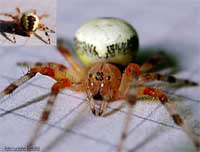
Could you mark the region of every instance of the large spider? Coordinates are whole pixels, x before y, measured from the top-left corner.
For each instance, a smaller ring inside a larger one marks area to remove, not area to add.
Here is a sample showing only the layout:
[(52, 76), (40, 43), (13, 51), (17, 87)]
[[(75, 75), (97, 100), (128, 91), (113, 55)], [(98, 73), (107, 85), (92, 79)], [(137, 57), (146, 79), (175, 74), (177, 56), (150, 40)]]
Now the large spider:
[[(49, 16), (46, 14), (39, 16), (37, 15), (36, 10), (29, 11), (25, 12), (21, 12), (20, 8), (16, 7), (17, 15), (13, 15), (8, 13), (0, 13), (0, 15), (1, 15), (12, 18), (13, 19), (12, 24), (13, 25), (9, 32), (13, 33), (13, 43), (16, 43), (16, 39), (14, 35), (15, 33), (19, 33), (18, 34), (30, 37), (33, 34), (38, 38), (44, 42), (48, 44), (50, 44), (50, 37), (49, 32), (52, 33), (56, 33), (54, 32), (56, 31), (52, 30), (45, 25), (39, 22), (43, 19), (43, 18)], [(46, 38), (47, 36), (48, 40), (47, 42), (40, 36), (36, 33), (36, 30), (40, 30), (45, 32)]]
[[(38, 63), (22, 62), (18, 64), (25, 66), (31, 67), (29, 71), (23, 76), (17, 80), (13, 82), (0, 93), (0, 98), (10, 94), (16, 89), (23, 84), (32, 78), (38, 73), (48, 76), (55, 80), (56, 80), (55, 84), (52, 86), (48, 101), (43, 112), (42, 112), (39, 123), (33, 135), (28, 143), (28, 148), (32, 146), (36, 141), (40, 131), (47, 122), (51, 113), (57, 97), (58, 93), (63, 89), (70, 89), (75, 91), (84, 92), (86, 93), (89, 100), (91, 110), (94, 115), (99, 116), (103, 116), (106, 112), (107, 105), (114, 101), (123, 99), (129, 105), (129, 109), (124, 126), (121, 136), (120, 142), (116, 152), (121, 152), (125, 141), (133, 107), (134, 107), (137, 102), (137, 99), (144, 96), (148, 96), (159, 99), (162, 105), (164, 106), (175, 123), (183, 129), (183, 130), (193, 142), (197, 150), (200, 151), (200, 143), (197, 136), (196, 136), (177, 112), (173, 104), (170, 103), (168, 98), (165, 93), (157, 89), (150, 86), (145, 86), (145, 83), (156, 80), (171, 83), (175, 83), (184, 85), (189, 86), (194, 86), (198, 85), (197, 83), (189, 80), (181, 79), (176, 78), (173, 76), (164, 75), (149, 71), (158, 64), (159, 60), (157, 57), (153, 57), (146, 62), (141, 65), (133, 63), (128, 64), (122, 72), (116, 64), (103, 60), (96, 62), (85, 68), (79, 65), (72, 56), (68, 50), (64, 47), (62, 43), (58, 43), (57, 49), (70, 64), (73, 69), (70, 69), (63, 65), (58, 63), (50, 62), (46, 63), (36, 62)], [(109, 27), (111, 26), (109, 23)]]

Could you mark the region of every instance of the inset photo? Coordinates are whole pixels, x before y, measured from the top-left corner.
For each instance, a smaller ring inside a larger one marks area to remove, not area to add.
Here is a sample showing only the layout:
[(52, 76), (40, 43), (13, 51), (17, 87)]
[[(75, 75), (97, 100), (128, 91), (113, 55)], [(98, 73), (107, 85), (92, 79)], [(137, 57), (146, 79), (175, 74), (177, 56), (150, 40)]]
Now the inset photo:
[(1, 0), (0, 3), (0, 46), (17, 45), (31, 46), (32, 45), (36, 46), (47, 45), (56, 45), (56, 0), (47, 0), (43, 1), (39, 0), (8, 0), (10, 1), (5, 0)]

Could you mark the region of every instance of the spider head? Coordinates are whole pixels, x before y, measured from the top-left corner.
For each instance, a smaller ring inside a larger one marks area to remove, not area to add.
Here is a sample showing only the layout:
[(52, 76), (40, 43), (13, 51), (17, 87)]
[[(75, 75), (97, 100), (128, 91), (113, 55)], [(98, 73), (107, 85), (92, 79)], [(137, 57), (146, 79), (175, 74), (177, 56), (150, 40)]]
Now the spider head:
[(39, 25), (39, 18), (35, 13), (31, 12), (26, 12), (22, 15), (21, 20), (21, 25), (24, 31), (28, 32), (32, 32), (36, 31)]
[(87, 78), (86, 84), (87, 88), (87, 93), (88, 97), (94, 101), (95, 106), (100, 106), (101, 108), (102, 101), (106, 101), (108, 102), (114, 100), (120, 84), (121, 80), (121, 73), (119, 69), (115, 66), (113, 64), (105, 63), (96, 63), (89, 68)]

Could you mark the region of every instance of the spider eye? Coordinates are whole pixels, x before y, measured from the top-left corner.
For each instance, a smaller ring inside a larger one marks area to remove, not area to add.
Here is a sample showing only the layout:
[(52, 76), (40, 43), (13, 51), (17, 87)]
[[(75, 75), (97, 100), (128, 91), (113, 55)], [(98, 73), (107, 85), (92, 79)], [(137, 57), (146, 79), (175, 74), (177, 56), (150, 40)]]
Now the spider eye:
[(106, 79), (109, 80), (111, 79), (111, 76), (107, 76)]
[(97, 72), (96, 74), (96, 78), (95, 76), (96, 80), (98, 80), (102, 81), (103, 79), (103, 74), (104, 76), (103, 72)]
[(92, 74), (90, 72), (89, 77), (90, 78), (92, 78)]

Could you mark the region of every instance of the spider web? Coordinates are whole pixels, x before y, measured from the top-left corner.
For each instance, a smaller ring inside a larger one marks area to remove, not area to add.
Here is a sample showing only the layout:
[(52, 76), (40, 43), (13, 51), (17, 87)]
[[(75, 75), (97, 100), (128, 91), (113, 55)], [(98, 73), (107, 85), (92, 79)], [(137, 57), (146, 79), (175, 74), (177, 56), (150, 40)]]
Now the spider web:
[[(18, 7), (20, 8), (22, 12), (28, 11), (36, 9), (38, 15), (46, 14), (50, 15), (49, 16), (42, 19), (42, 24), (44, 24), (48, 26), (50, 28), (54, 30), (56, 30), (56, 0), (47, 0), (43, 1), (37, 0), (28, 0), (30, 1), (22, 0), (13, 0), (9, 1), (5, 0), (1, 0), (0, 3), (0, 12), (3, 13), (10, 13), (16, 15), (16, 11), (15, 8)], [(15, 44), (8, 40), (4, 35), (0, 33), (0, 45), (5, 45), (3, 46), (12, 45), (47, 45), (35, 36), (33, 35), (30, 37), (26, 37), (18, 35), (15, 35), (16, 41), (16, 43)], [(51, 33), (50, 32), (51, 45), (55, 45), (56, 43), (56, 38), (55, 34)], [(46, 37), (44, 32), (38, 30), (37, 33), (39, 35), (46, 41), (47, 41), (47, 37)], [(10, 21), (13, 20), (8, 17), (0, 16), (0, 20), (9, 21)], [(13, 38), (12, 34), (6, 33), (5, 33), (8, 38), (12, 40), (13, 40)]]
[[(126, 0), (123, 2), (106, 1), (96, 2), (95, 7), (93, 2), (88, 0), (83, 3), (79, 1), (59, 1), (58, 32), (61, 36), (65, 37), (71, 41), (74, 33), (80, 24), (92, 18), (103, 16), (114, 16), (123, 18), (131, 22), (138, 30), (140, 37), (142, 48), (163, 48), (168, 52), (178, 57), (180, 65), (184, 68), (176, 76), (190, 79), (200, 83), (199, 74), (200, 76), (200, 64), (199, 60), (200, 56), (200, 46), (199, 41), (200, 37), (199, 30), (199, 20), (197, 5), (200, 2), (193, 0), (189, 2), (176, 0), (172, 2), (149, 1), (134, 2)], [(127, 111), (127, 107), (122, 108), (120, 111), (106, 118), (100, 118), (93, 116), (88, 106), (85, 94), (81, 94), (67, 90), (58, 95), (56, 105), (48, 123), (42, 131), (40, 137), (37, 141), (35, 146), (39, 146), (41, 151), (56, 151), (79, 152), (84, 151), (109, 152), (114, 152), (118, 143)], [(157, 151), (168, 152), (173, 151), (190, 152), (195, 151), (190, 140), (187, 137), (173, 122), (164, 108), (159, 102), (144, 102), (140, 101), (136, 106), (133, 113), (127, 141), (123, 151), (128, 152), (132, 151), (137, 152), (152, 152)], [(46, 99), (12, 112), (0, 118), (1, 119), (0, 134), (0, 147), (3, 152), (6, 146), (15, 147), (26, 145), (39, 119), (41, 113), (46, 103)], [(55, 49), (51, 47), (40, 47), (34, 48), (20, 47), (16, 48), (8, 47), (0, 48), (0, 86), (1, 90), (13, 81), (18, 78), (28, 70), (17, 67), (16, 63), (20, 61), (44, 61), (42, 62), (52, 61), (68, 65), (65, 61)], [(1, 99), (0, 114), (6, 111), (26, 103), (36, 97), (49, 93), (51, 87), (54, 81), (39, 74), (36, 77), (18, 89), (8, 97)], [(178, 106), (178, 110), (185, 115), (192, 113), (192, 118), (189, 122), (196, 132), (199, 133), (200, 98), (199, 94), (200, 86), (193, 88), (185, 88), (178, 90), (165, 90), (176, 102)], [(118, 106), (120, 101), (109, 106), (109, 110)], [(119, 10), (124, 9), (122, 14)], [(80, 6), (84, 6), (81, 10)], [(196, 118), (196, 121), (191, 120)]]

